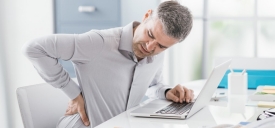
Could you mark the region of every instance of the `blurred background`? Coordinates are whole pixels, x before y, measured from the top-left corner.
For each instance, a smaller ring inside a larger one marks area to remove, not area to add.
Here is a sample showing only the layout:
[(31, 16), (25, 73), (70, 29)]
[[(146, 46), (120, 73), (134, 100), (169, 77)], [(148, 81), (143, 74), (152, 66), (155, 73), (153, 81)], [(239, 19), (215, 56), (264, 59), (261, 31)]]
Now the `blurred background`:
[[(141, 21), (148, 9), (154, 9), (162, 0), (103, 0), (99, 1), (93, 0), (80, 0), (76, 1), (72, 0), (5, 0), (1, 0), (0, 3), (0, 123), (2, 128), (23, 128), (22, 122), (16, 96), (16, 89), (20, 87), (44, 82), (37, 73), (30, 62), (22, 55), (21, 50), (22, 45), (31, 39), (55, 33), (80, 33), (85, 32), (91, 29), (102, 29), (106, 28), (124, 26), (134, 20)], [(187, 6), (191, 11), (194, 17), (194, 23), (193, 28), (189, 36), (185, 40), (166, 51), (164, 66), (164, 77), (165, 81), (168, 85), (173, 86), (177, 84), (199, 79), (207, 78), (212, 68), (214, 59), (218, 57), (250, 57), (275, 58), (275, 0), (177, 0), (183, 5)], [(105, 16), (79, 11), (77, 7), (82, 6), (87, 6), (89, 2), (98, 2), (96, 6), (106, 8), (106, 9), (97, 9), (94, 11), (105, 15)], [(73, 69), (68, 62), (60, 61), (68, 71), (73, 78), (74, 76)], [(90, 16), (97, 20), (89, 20), (83, 16)]]

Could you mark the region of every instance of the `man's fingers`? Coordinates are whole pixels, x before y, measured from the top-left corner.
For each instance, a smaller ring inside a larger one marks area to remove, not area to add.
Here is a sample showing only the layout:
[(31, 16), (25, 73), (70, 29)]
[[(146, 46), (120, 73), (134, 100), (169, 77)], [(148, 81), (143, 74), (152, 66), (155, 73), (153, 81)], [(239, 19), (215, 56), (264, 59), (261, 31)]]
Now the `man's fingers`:
[(171, 92), (167, 92), (168, 94), (167, 93), (168, 99), (169, 99), (175, 102), (179, 102), (179, 98), (176, 96)]
[(71, 107), (69, 105), (68, 108), (67, 107), (65, 115), (71, 115)]
[(78, 112), (71, 108), (68, 108), (66, 111), (65, 115), (67, 116), (68, 115), (73, 115), (77, 113)]
[(179, 94), (180, 103), (181, 103), (186, 100), (184, 100), (185, 98), (185, 93), (183, 88), (179, 85), (177, 85), (176, 89)]
[(82, 120), (85, 125), (88, 126), (90, 125), (90, 123), (87, 116), (84, 108), (83, 107), (80, 111), (79, 109), (79, 113)]
[(70, 110), (72, 109), (67, 109), (65, 114), (66, 116), (71, 115), (73, 115), (72, 111)]
[(69, 115), (69, 110), (66, 110), (66, 111), (65, 115)]
[(185, 96), (186, 102), (190, 102), (192, 98), (192, 95), (191, 90), (187, 89), (186, 87), (182, 86), (185, 92)]
[(195, 99), (194, 98), (194, 91), (191, 89), (190, 88), (191, 94), (191, 100)]
[(79, 94), (77, 97), (69, 102), (68, 107), (66, 111), (65, 115), (72, 115), (78, 113), (79, 113), (81, 119), (84, 125), (89, 126), (90, 124), (89, 120), (86, 114), (84, 106), (84, 100), (82, 96), (82, 94)]

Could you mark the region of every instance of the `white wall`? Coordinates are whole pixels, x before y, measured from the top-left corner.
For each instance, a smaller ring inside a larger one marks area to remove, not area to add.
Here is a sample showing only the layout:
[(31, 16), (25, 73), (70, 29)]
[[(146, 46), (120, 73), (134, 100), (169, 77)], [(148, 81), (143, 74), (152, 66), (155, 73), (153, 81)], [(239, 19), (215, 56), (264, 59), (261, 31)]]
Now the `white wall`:
[[(2, 37), (1, 35), (3, 34), (0, 28), (0, 51), (1, 51), (0, 54), (0, 114), (1, 112), (0, 117), (0, 123), (4, 128), (8, 127), (8, 123), (6, 119), (7, 117), (7, 104), (5, 104), (6, 102), (7, 97), (6, 96), (6, 89), (4, 85), (5, 85), (5, 74), (4, 76), (5, 72), (5, 67), (3, 61), (4, 63), (3, 55), (4, 51), (3, 53), (4, 48), (3, 50), (3, 44), (1, 43), (2, 41)], [(2, 23), (0, 19), (0, 27), (1, 29), (2, 27)], [(1, 12), (3, 10), (0, 10), (0, 11)], [(1, 8), (1, 5), (0, 7)]]
[[(31, 64), (21, 53), (21, 48), (24, 43), (29, 40), (36, 37), (53, 33), (53, 12), (52, 1), (50, 0), (6, 0), (0, 2), (1, 11), (0, 15), (1, 19), (1, 46), (1, 55), (5, 58), (1, 60), (1, 66), (6, 69), (6, 73), (4, 74), (6, 78), (6, 83), (5, 88), (9, 91), (6, 91), (6, 95), (8, 102), (5, 103), (8, 105), (8, 117), (0, 117), (0, 119), (4, 118), (9, 121), (9, 128), (22, 128), (23, 126), (17, 102), (16, 93), (16, 88), (27, 85), (40, 83), (44, 82), (36, 72)], [(1, 98), (1, 104), (4, 102)], [(0, 115), (1, 116), (3, 115), (0, 109), (1, 114)], [(3, 48), (6, 51), (2, 51)]]
[[(4, 68), (5, 70), (4, 59), (4, 46), (3, 41), (4, 33), (2, 27), (3, 29), (4, 23), (3, 25), (3, 20), (0, 20), (0, 114), (0, 125), (1, 123), (2, 127), (7, 128), (8, 126), (7, 117), (7, 113), (6, 94), (6, 89), (4, 85), (5, 85), (5, 79), (4, 75), (5, 73)], [(4, 18), (2, 17), (4, 9), (4, 5), (2, 4), (0, 4), (0, 19)]]
[(8, 127), (7, 116), (7, 105), (5, 104), (6, 102), (6, 95), (5, 90), (6, 90), (4, 86), (3, 85), (5, 84), (4, 79), (4, 73), (3, 68), (1, 68), (2, 67), (3, 67), (2, 63), (1, 63), (2, 61), (0, 60), (0, 113), (1, 113), (0, 116), (0, 121), (1, 127), (5, 127), (4, 128)]
[(160, 0), (121, 0), (121, 24), (122, 26), (126, 25), (132, 21), (140, 21), (142, 20), (145, 13), (150, 9), (155, 9), (157, 6)]

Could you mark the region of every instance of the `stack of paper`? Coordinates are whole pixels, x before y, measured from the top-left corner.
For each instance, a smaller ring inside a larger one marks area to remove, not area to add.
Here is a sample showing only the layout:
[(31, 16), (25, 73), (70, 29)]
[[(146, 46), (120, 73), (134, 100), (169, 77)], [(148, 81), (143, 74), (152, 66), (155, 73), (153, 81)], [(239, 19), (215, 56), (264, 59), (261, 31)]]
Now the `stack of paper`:
[(274, 108), (275, 106), (275, 102), (271, 102), (262, 101), (258, 102), (257, 106), (258, 104), (258, 108), (259, 107)]
[(275, 86), (263, 86), (263, 88), (261, 92), (265, 94), (275, 94)]
[(249, 96), (250, 99), (254, 101), (270, 101), (274, 102), (275, 100), (275, 86), (258, 86), (256, 92), (252, 95)]

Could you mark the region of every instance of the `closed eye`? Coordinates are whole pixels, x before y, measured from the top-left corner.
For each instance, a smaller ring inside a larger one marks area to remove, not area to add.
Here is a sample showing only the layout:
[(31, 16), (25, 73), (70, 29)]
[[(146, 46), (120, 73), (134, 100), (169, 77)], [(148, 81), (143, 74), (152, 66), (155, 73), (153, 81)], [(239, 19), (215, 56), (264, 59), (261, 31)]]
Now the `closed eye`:
[(148, 32), (148, 36), (153, 39), (154, 39), (154, 37), (150, 31), (149, 29)]
[(162, 46), (164, 45), (159, 44), (159, 47), (163, 49), (168, 48), (164, 46)]
[[(150, 38), (155, 39), (154, 35), (152, 34), (150, 30), (148, 30), (147, 33)], [(169, 48), (160, 44), (158, 44), (161, 49), (164, 49)]]

